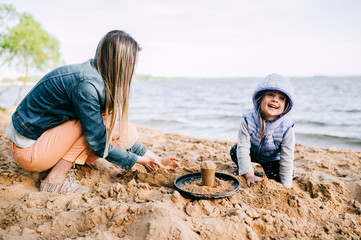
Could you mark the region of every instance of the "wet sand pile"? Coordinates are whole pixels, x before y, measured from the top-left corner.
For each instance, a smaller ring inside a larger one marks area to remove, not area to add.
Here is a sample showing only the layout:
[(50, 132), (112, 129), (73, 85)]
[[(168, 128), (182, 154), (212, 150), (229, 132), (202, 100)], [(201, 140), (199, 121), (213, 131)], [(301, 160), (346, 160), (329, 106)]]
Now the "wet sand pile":
[[(162, 157), (173, 156), (182, 159), (182, 167), (175, 170), (161, 169), (148, 174), (142, 166), (137, 165), (130, 171), (125, 171), (102, 159), (97, 160), (95, 164), (90, 166), (78, 166), (78, 176), (82, 184), (90, 188), (90, 192), (79, 194), (74, 193), (63, 195), (38, 191), (39, 173), (29, 173), (17, 167), (11, 156), (9, 140), (4, 132), (11, 115), (0, 112), (0, 238), (5, 239), (166, 239), (336, 239), (359, 239), (361, 235), (361, 152), (331, 148), (325, 149), (297, 145), (295, 155), (295, 170), (300, 179), (294, 181), (292, 189), (285, 188), (280, 184), (265, 178), (261, 183), (249, 188), (242, 177), (238, 177), (242, 185), (240, 190), (232, 196), (214, 200), (191, 200), (182, 197), (173, 187), (173, 181), (179, 176), (187, 173), (200, 171), (199, 167), (202, 161), (211, 160), (217, 164), (217, 172), (231, 173), (234, 165), (229, 156), (229, 150), (234, 143), (193, 138), (176, 134), (167, 134), (142, 127), (138, 127), (141, 142)], [(256, 173), (263, 175), (262, 169), (254, 164)]]
[(231, 191), (236, 188), (233, 181), (226, 181), (215, 177), (214, 181), (214, 185), (212, 187), (204, 185), (204, 184), (200, 178), (185, 182), (183, 186), (182, 185), (180, 189), (181, 189), (188, 192), (202, 194), (218, 194), (227, 192)]

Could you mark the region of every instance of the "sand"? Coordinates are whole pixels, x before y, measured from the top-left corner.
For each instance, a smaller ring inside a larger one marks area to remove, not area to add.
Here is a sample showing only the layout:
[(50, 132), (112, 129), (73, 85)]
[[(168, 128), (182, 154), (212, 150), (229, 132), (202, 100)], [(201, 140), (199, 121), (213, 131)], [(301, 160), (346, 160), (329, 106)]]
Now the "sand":
[[(72, 193), (64, 195), (37, 191), (39, 174), (27, 172), (17, 167), (12, 158), (9, 146), (9, 140), (4, 132), (11, 114), (0, 112), (0, 239), (106, 239), (227, 239), (361, 239), (361, 152), (344, 149), (311, 147), (297, 144), (295, 154), (295, 171), (299, 177), (290, 189), (264, 177), (262, 182), (252, 187), (247, 187), (243, 177), (238, 177), (242, 185), (239, 191), (230, 197), (212, 200), (192, 200), (184, 198), (174, 189), (173, 182), (180, 175), (198, 171), (202, 161), (211, 160), (217, 163), (217, 172), (230, 173), (234, 165), (230, 159), (229, 152), (233, 142), (198, 139), (176, 134), (169, 134), (138, 126), (141, 141), (161, 157), (172, 156), (182, 159), (182, 167), (175, 170), (161, 169), (148, 174), (142, 166), (137, 165), (129, 171), (125, 171), (102, 159), (97, 160), (95, 164), (90, 166), (78, 166), (80, 182), (90, 188), (90, 193)], [(262, 168), (255, 164), (256, 173), (263, 174)]]
[(228, 181), (220, 179), (216, 177), (214, 179), (214, 183), (212, 186), (208, 186), (204, 184), (201, 178), (196, 178), (192, 180), (185, 182), (180, 188), (180, 189), (191, 193), (204, 194), (208, 195), (211, 194), (224, 194), (221, 196), (224, 196), (226, 192), (229, 192), (233, 190), (235, 191), (237, 186), (234, 181)]

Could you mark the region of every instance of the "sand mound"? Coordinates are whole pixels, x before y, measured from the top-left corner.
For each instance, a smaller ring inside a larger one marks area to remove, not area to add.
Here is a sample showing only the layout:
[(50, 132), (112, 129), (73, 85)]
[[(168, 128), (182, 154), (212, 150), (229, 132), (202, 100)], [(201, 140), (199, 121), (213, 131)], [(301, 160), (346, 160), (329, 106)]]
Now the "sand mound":
[[(359, 239), (361, 235), (361, 152), (331, 148), (323, 149), (297, 145), (295, 155), (295, 169), (299, 178), (292, 189), (285, 188), (280, 184), (266, 178), (258, 185), (248, 188), (243, 178), (239, 176), (242, 186), (238, 192), (230, 197), (213, 200), (191, 200), (182, 197), (173, 187), (173, 181), (180, 175), (200, 170), (199, 166), (203, 160), (213, 160), (217, 165), (217, 171), (229, 173), (234, 166), (229, 156), (229, 149), (235, 143), (192, 138), (176, 134), (167, 134), (138, 126), (141, 141), (157, 154), (164, 157), (169, 155), (182, 159), (182, 167), (175, 170), (163, 169), (148, 174), (142, 166), (137, 165), (130, 171), (125, 171), (100, 158), (93, 166), (78, 166), (78, 176), (82, 184), (92, 189), (87, 193), (62, 195), (38, 191), (39, 174), (27, 172), (17, 167), (10, 154), (9, 140), (4, 132), (9, 119), (9, 114), (0, 112), (0, 235), (4, 239), (170, 239), (331, 239)], [(255, 169), (259, 174), (263, 174), (262, 169), (255, 164)]]

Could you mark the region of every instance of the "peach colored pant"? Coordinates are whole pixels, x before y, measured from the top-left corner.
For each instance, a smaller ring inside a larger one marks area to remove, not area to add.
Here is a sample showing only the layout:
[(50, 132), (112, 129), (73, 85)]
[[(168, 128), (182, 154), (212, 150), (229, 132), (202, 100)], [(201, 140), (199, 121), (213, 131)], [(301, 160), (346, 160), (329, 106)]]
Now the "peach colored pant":
[[(13, 156), (18, 166), (28, 171), (37, 172), (44, 171), (52, 167), (61, 159), (83, 165), (85, 163), (90, 164), (99, 158), (93, 154), (88, 145), (82, 132), (81, 126), (79, 120), (71, 120), (56, 127), (48, 130), (41, 135), (33, 146), (26, 148), (20, 148), (12, 142), (12, 150)], [(134, 124), (128, 123), (128, 134), (124, 148), (130, 148), (138, 138), (138, 134)], [(115, 146), (120, 147), (120, 136), (119, 131), (114, 133), (112, 144)], [(115, 131), (117, 131), (118, 127), (114, 127)]]

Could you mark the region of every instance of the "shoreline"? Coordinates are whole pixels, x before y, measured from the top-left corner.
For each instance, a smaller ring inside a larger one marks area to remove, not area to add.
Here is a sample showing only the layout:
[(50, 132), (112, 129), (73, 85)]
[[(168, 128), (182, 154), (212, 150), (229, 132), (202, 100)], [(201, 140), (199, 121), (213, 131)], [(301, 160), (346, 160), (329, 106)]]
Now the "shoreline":
[[(141, 142), (161, 157), (172, 156), (182, 160), (182, 167), (174, 170), (161, 169), (148, 174), (142, 166), (136, 164), (130, 171), (126, 171), (100, 158), (92, 166), (77, 166), (80, 183), (90, 188), (88, 193), (62, 195), (38, 191), (39, 174), (27, 172), (17, 167), (12, 158), (8, 139), (4, 131), (10, 117), (10, 113), (0, 113), (0, 183), (0, 236), (4, 238), (29, 239), (53, 239), (76, 238), (103, 239), (222, 239), (263, 239), (267, 238), (282, 239), (336, 239), (340, 238), (353, 239), (361, 237), (361, 151), (346, 149), (309, 147), (301, 144), (296, 145), (294, 166), (299, 179), (293, 182), (293, 188), (289, 189), (274, 181), (263, 178), (262, 182), (252, 187), (247, 187), (243, 177), (237, 177), (241, 183), (241, 189), (232, 196), (214, 200), (191, 200), (183, 197), (174, 189), (173, 182), (177, 177), (187, 173), (199, 171), (200, 163), (206, 160), (213, 160), (217, 165), (217, 172), (229, 173), (235, 167), (229, 156), (229, 149), (235, 142), (194, 138), (178, 134), (166, 133), (137, 125)], [(259, 165), (253, 164), (255, 172), (262, 175), (263, 171)]]
[[(335, 148), (348, 150), (346, 149), (361, 151), (361, 141), (359, 144), (358, 139), (350, 138), (344, 138), (331, 135), (304, 134), (296, 132), (296, 143), (307, 146), (311, 147), (326, 148)], [(236, 137), (238, 130), (236, 130), (228, 135), (234, 135), (233, 140), (230, 140), (230, 138), (222, 136), (213, 137), (209, 137), (210, 134), (204, 134), (200, 137), (195, 134), (190, 134), (196, 131), (190, 130), (186, 131), (189, 133), (183, 133), (180, 131), (173, 131), (163, 130), (159, 127), (155, 126), (150, 126), (153, 124), (138, 124), (136, 120), (131, 120), (138, 125), (158, 131), (169, 134), (179, 134), (194, 138), (215, 141), (227, 141), (236, 142)]]
[[(184, 97), (184, 91), (177, 90), (191, 85), (197, 89), (203, 86), (195, 82), (189, 83), (185, 83), (181, 81), (171, 82), (165, 86), (156, 82), (145, 82), (141, 84), (134, 84), (133, 91), (136, 95), (139, 91), (145, 93), (144, 97), (137, 97), (132, 100), (132, 104), (129, 110), (130, 120), (144, 126), (154, 129), (158, 129), (169, 133), (176, 132), (189, 136), (222, 140), (236, 140), (239, 127), (239, 119), (241, 116), (241, 112), (246, 111), (251, 101), (247, 100), (247, 96), (238, 99), (238, 96), (230, 95), (223, 101), (215, 101), (211, 100), (211, 96), (217, 96), (212, 87), (202, 96), (196, 97), (197, 91), (190, 92), (191, 98)], [(330, 110), (330, 118), (337, 118), (337, 124), (327, 121), (328, 117), (320, 119), (310, 117), (317, 112), (315, 109), (321, 109), (318, 111), (324, 111), (324, 106), (320, 104), (312, 111), (307, 115), (305, 111), (308, 101), (302, 100), (306, 93), (299, 85), (301, 103), (298, 111), (295, 106), (294, 111), (290, 117), (297, 120), (295, 126), (296, 142), (310, 146), (325, 147), (334, 147), (345, 149), (353, 149), (361, 151), (361, 139), (360, 124), (356, 121), (350, 121), (346, 119), (358, 119), (360, 116), (360, 108), (356, 106), (351, 94), (349, 98), (353, 104), (348, 105), (348, 107)], [(12, 107), (17, 100), (19, 86), (14, 86), (14, 88), (0, 96), (2, 102), (1, 107), (4, 108)], [(165, 91), (173, 91), (176, 93), (173, 99), (167, 99), (163, 97), (155, 97), (150, 93), (158, 90)], [(230, 92), (229, 86), (237, 83), (234, 82), (215, 82), (222, 85), (223, 95)], [(152, 109), (153, 101), (162, 103), (155, 113)], [(238, 87), (245, 86), (246, 89), (254, 88), (246, 82), (242, 82)], [(189, 102), (184, 107), (178, 104), (185, 101)], [(190, 112), (184, 116), (183, 112)], [(207, 82), (210, 86), (212, 82)], [(336, 102), (332, 105), (337, 106)], [(224, 108), (229, 110), (220, 110)], [(345, 110), (344, 114), (341, 110)], [(7, 87), (0, 87), (4, 89)]]

